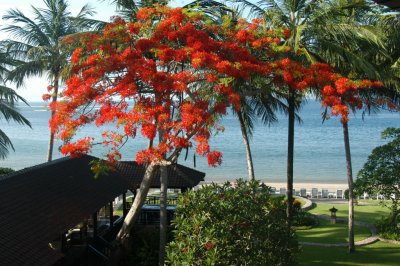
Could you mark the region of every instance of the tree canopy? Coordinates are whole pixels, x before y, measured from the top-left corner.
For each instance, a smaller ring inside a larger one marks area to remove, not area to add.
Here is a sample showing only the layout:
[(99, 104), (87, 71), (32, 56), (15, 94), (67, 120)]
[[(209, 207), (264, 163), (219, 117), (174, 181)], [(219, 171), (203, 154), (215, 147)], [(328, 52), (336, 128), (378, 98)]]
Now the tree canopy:
[(357, 175), (356, 188), (359, 193), (366, 192), (372, 195), (381, 194), (387, 199), (391, 199), (396, 208), (400, 199), (400, 128), (388, 128), (382, 132), (382, 138), (390, 141), (384, 145), (376, 147), (371, 153), (367, 161)]

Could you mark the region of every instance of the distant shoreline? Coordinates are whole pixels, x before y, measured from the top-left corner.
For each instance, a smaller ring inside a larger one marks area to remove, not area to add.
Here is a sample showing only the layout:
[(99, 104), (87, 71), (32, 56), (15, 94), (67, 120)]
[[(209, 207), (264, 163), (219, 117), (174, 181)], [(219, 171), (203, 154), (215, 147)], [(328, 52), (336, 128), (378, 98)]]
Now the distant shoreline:
[[(323, 189), (327, 189), (330, 192), (336, 192), (337, 189), (345, 190), (348, 188), (348, 184), (341, 182), (342, 183), (328, 182), (306, 182), (298, 181), (300, 182), (295, 182), (293, 185), (295, 190), (299, 190), (303, 188), (310, 192), (312, 188), (317, 188), (319, 191)], [(284, 182), (274, 182), (264, 181), (262, 182), (268, 186), (273, 187), (274, 187), (278, 190), (281, 188), (286, 188), (286, 183)], [(225, 181), (205, 181), (200, 183), (199, 185), (208, 185), (213, 183), (220, 184), (224, 183), (227, 181), (231, 182), (235, 180), (227, 180)]]

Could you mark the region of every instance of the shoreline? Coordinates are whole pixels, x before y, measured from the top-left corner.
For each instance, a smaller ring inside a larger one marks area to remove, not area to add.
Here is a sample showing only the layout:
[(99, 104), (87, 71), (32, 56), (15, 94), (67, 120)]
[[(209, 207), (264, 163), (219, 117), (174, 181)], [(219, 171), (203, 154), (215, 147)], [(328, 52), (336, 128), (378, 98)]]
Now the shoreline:
[[(331, 181), (329, 182), (305, 182), (300, 181), (298, 182), (294, 182), (293, 184), (293, 188), (297, 191), (304, 188), (308, 191), (311, 191), (312, 188), (317, 188), (319, 192), (323, 189), (327, 189), (330, 192), (336, 192), (336, 190), (340, 189), (344, 191), (348, 188), (348, 184), (342, 182), (340, 183), (336, 183)], [(286, 182), (281, 182), (265, 181), (261, 180), (264, 184), (271, 187), (275, 187), (277, 191), (281, 188), (286, 188)], [(228, 180), (224, 181), (205, 181), (200, 183), (199, 186), (213, 184), (211, 183), (221, 184), (226, 183), (224, 182), (228, 181), (232, 183), (235, 180)]]

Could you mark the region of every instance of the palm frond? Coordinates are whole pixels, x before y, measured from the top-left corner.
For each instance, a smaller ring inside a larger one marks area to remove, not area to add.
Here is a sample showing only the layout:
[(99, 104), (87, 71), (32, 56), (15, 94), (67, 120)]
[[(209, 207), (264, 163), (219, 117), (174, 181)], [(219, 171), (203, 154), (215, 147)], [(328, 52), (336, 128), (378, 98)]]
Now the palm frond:
[(14, 147), (11, 141), (5, 133), (0, 129), (0, 159), (2, 159), (6, 158), (9, 153), (9, 152), (10, 147), (13, 151), (15, 151)]
[[(22, 41), (22, 42), (29, 43), (34, 45), (45, 44), (50, 44), (48, 37), (42, 30), (39, 25), (32, 20), (25, 16), (20, 10), (16, 9), (10, 9), (2, 18), (5, 20), (11, 20), (11, 25), (4, 26), (2, 30), (9, 33), (13, 37)], [(18, 25), (23, 23), (24, 27)]]
[(19, 113), (15, 105), (15, 103), (19, 100), (20, 100), (26, 104), (27, 104), (26, 100), (20, 96), (11, 89), (3, 86), (0, 86), (0, 114), (1, 112), (3, 118), (8, 122), (11, 120), (19, 124), (23, 125), (27, 125), (31, 127), (30, 123), (24, 116)]
[(44, 62), (40, 60), (36, 61), (34, 61), (26, 62), (17, 66), (11, 71), (9, 73), (7, 77), (7, 80), (14, 82), (19, 87), (23, 85), (26, 78), (27, 78), (35, 76), (41, 76), (46, 72), (45, 69)]

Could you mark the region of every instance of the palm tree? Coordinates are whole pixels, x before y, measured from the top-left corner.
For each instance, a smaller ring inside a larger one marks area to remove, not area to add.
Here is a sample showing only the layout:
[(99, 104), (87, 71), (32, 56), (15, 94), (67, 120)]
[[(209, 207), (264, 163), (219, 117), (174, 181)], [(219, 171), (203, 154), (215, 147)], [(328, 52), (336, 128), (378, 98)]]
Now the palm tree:
[[(52, 95), (52, 103), (56, 103), (59, 92), (60, 85), (63, 80), (63, 71), (66, 67), (74, 47), (62, 44), (62, 38), (66, 36), (78, 33), (82, 31), (92, 29), (103, 26), (103, 22), (88, 19), (87, 17), (93, 15), (94, 11), (87, 4), (82, 8), (77, 16), (73, 17), (68, 10), (68, 3), (64, 0), (44, 0), (45, 8), (37, 8), (32, 5), (33, 18), (29, 18), (17, 9), (11, 9), (6, 12), (2, 19), (9, 21), (9, 25), (5, 26), (2, 30), (10, 34), (11, 39), (2, 42), (7, 48), (7, 52), (15, 59), (19, 59), (22, 63), (17, 65), (9, 74), (8, 79), (16, 84), (20, 87), (26, 79), (32, 76), (41, 76), (45, 73), (49, 81)], [(53, 156), (54, 134), (50, 132), (47, 160), (51, 161)], [(52, 111), (51, 116), (56, 112)]]
[[(276, 111), (280, 111), (286, 113), (288, 109), (284, 102), (281, 101), (282, 97), (279, 91), (274, 88), (270, 79), (255, 77), (252, 80), (244, 82), (236, 82), (233, 88), (241, 97), (241, 105), (239, 110), (232, 109), (233, 113), (237, 116), (239, 123), (246, 154), (248, 175), (248, 180), (255, 180), (254, 165), (251, 151), (250, 142), (254, 129), (254, 123), (259, 117), (264, 124), (269, 125), (277, 121)], [(230, 17), (233, 26), (241, 16), (242, 11), (237, 7), (231, 7), (213, 0), (208, 0), (199, 2), (192, 2), (183, 7), (194, 9), (200, 12), (207, 14), (210, 19), (215, 23), (219, 24), (223, 23), (225, 17)]]
[[(379, 51), (378, 47), (383, 47), (383, 44), (377, 36), (374, 29), (356, 21), (354, 17), (366, 16), (370, 10), (364, 1), (342, 1), (336, 0), (330, 1), (300, 0), (302, 1), (288, 0), (275, 1), (271, 0), (265, 0), (254, 4), (245, 0), (236, 0), (251, 9), (251, 14), (267, 18), (271, 28), (285, 27), (290, 29), (292, 34), (287, 42), (297, 54), (295, 58), (305, 63), (311, 63), (316, 61), (329, 63), (337, 69), (342, 71), (347, 70), (347, 74), (352, 72), (365, 73), (371, 78), (379, 77), (379, 70), (365, 58), (355, 47), (373, 51)], [(287, 174), (288, 198), (287, 215), (290, 224), (291, 216), (291, 208), (293, 181), (293, 156), (294, 134), (294, 111), (293, 104), (302, 96), (293, 90), (289, 89), (287, 100), (289, 107), (288, 148), (288, 165)], [(347, 168), (351, 170), (351, 161), (347, 161)], [(354, 246), (351, 242), (349, 248), (351, 252)], [(352, 222), (349, 221), (350, 232), (352, 230)], [(348, 179), (352, 181), (352, 176), (348, 173)], [(348, 220), (353, 220), (351, 214)], [(349, 153), (346, 158), (351, 158)]]
[[(3, 118), (8, 122), (12, 120), (17, 123), (23, 125), (31, 126), (30, 122), (22, 115), (18, 111), (17, 102), (20, 101), (27, 104), (26, 100), (20, 96), (12, 89), (4, 85), (0, 85), (0, 119)], [(6, 76), (9, 73), (9, 69), (15, 62), (9, 58), (1, 46), (0, 57), (0, 84), (5, 84)], [(15, 150), (13, 145), (11, 141), (4, 131), (0, 130), (0, 159), (4, 159), (8, 154), (10, 149)]]
[[(310, 17), (309, 11), (313, 9), (314, 4), (307, 1), (274, 1), (270, 0), (260, 1), (256, 4), (250, 2), (246, 0), (238, 0), (234, 2), (242, 3), (245, 7), (250, 8), (250, 14), (267, 19), (268, 26), (272, 28), (278, 28), (285, 27), (290, 29), (293, 35), (287, 40), (287, 44), (297, 50), (301, 36), (301, 31), (304, 26), (303, 25)], [(286, 95), (284, 96), (287, 102), (288, 108), (288, 142), (287, 165), (287, 219), (288, 225), (290, 228), (292, 219), (293, 187), (293, 175), (294, 153), (294, 129), (296, 106), (300, 107), (302, 95), (293, 89), (288, 87), (286, 90)]]
[[(257, 78), (247, 82), (244, 84), (236, 84), (234, 88), (241, 96), (241, 105), (239, 110), (232, 109), (238, 118), (241, 131), (243, 143), (244, 143), (247, 161), (248, 176), (249, 180), (255, 180), (254, 169), (250, 145), (250, 139), (252, 136), (254, 129), (254, 123), (258, 118), (266, 125), (270, 125), (278, 121), (276, 112), (288, 113), (288, 107), (282, 100), (282, 95), (275, 87), (270, 84), (270, 80), (263, 78)], [(300, 122), (300, 117), (296, 115), (296, 119)], [(255, 95), (248, 96), (249, 91), (250, 93)]]
[(99, 0), (102, 2), (107, 1), (110, 3), (115, 5), (117, 9), (117, 13), (122, 17), (125, 19), (130, 20), (130, 21), (135, 20), (137, 11), (141, 8), (146, 7), (151, 7), (155, 4), (166, 5), (168, 4), (169, 0), (141, 0), (137, 1), (133, 0)]

